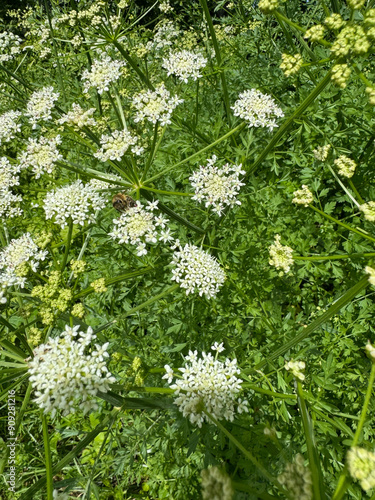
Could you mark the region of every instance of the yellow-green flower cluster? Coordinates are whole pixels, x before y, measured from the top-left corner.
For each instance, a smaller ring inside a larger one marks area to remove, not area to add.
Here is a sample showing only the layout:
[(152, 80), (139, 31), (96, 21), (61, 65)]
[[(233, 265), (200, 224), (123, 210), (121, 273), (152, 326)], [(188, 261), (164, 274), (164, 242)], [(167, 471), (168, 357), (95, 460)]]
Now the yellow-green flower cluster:
[(295, 198), (291, 201), (296, 204), (301, 204), (305, 206), (306, 207), (311, 203), (313, 202), (313, 195), (311, 191), (309, 189), (307, 185), (302, 185), (302, 189), (298, 190), (293, 193), (294, 197)]
[(39, 329), (35, 327), (30, 327), (28, 331), (27, 340), (28, 338), (28, 343), (32, 346), (36, 346), (40, 343), (42, 335), (42, 331)]
[(281, 275), (285, 273), (289, 272), (291, 266), (294, 262), (292, 255), (293, 253), (293, 249), (287, 246), (283, 246), (280, 242), (281, 238), (278, 234), (275, 237), (275, 242), (268, 248), (270, 257), (269, 264), (277, 269), (281, 269)]
[(80, 318), (83, 318), (85, 314), (85, 311), (84, 307), (82, 303), (77, 303), (72, 307), (71, 312), (72, 316)]
[(90, 285), (94, 290), (95, 293), (101, 293), (107, 291), (107, 287), (105, 285), (105, 278), (99, 278), (90, 284)]
[(31, 292), (31, 295), (40, 299), (42, 303), (41, 307), (38, 310), (44, 324), (49, 325), (53, 323), (54, 319), (54, 315), (56, 310), (63, 312), (68, 308), (69, 303), (72, 299), (72, 291), (69, 289), (60, 288), (61, 284), (61, 273), (58, 271), (51, 271), (48, 281), (45, 285), (40, 285), (33, 288)]
[(365, 268), (365, 272), (370, 275), (369, 276), (368, 280), (371, 285), (375, 286), (375, 269), (369, 266), (366, 266)]
[(366, 491), (374, 487), (375, 487), (375, 454), (363, 448), (359, 447), (352, 447), (347, 454), (347, 461), (349, 472), (353, 479), (355, 479), (359, 481), (362, 488)]
[(343, 176), (349, 178), (351, 178), (354, 174), (357, 164), (351, 159), (344, 155), (341, 155), (340, 157), (335, 160), (334, 159), (334, 163), (338, 169), (338, 173)]
[(370, 202), (360, 205), (359, 208), (364, 214), (365, 219), (373, 222), (374, 220), (375, 222), (375, 203), (374, 201), (370, 201)]
[(299, 380), (304, 381), (305, 379), (304, 371), (305, 369), (305, 363), (302, 361), (296, 361), (290, 360), (292, 361), (287, 362), (284, 367), (287, 371), (291, 371), (294, 377), (298, 378)]
[(304, 464), (304, 459), (301, 454), (297, 454), (295, 458), (294, 462), (287, 464), (283, 473), (278, 476), (278, 480), (291, 495), (294, 498), (300, 500), (312, 500), (313, 496), (311, 472)]
[(323, 39), (325, 30), (324, 26), (323, 26), (319, 24), (314, 26), (313, 26), (305, 32), (304, 38), (308, 39), (312, 42), (318, 42)]
[(76, 278), (85, 271), (86, 263), (85, 261), (81, 260), (72, 260), (70, 263), (71, 268), (73, 273), (74, 278)]
[(326, 18), (324, 22), (329, 29), (333, 30), (337, 30), (341, 28), (345, 23), (345, 22), (340, 15), (341, 14), (336, 13), (332, 13), (329, 17)]
[(212, 466), (207, 469), (202, 470), (201, 474), (202, 482), (202, 498), (205, 500), (230, 500), (233, 498), (234, 492), (232, 487), (230, 478), (225, 471), (216, 466)]
[(331, 80), (338, 86), (342, 88), (346, 88), (346, 82), (351, 74), (351, 70), (348, 64), (337, 64), (333, 66), (331, 76)]
[(280, 64), (280, 68), (284, 73), (286, 77), (288, 77), (297, 73), (300, 69), (303, 63), (302, 55), (298, 54), (294, 55), (294, 56), (286, 54), (282, 54), (282, 63)]
[(369, 87), (366, 88), (366, 92), (368, 95), (370, 104), (375, 106), (375, 88)]
[(374, 364), (375, 360), (375, 348), (368, 340), (368, 342), (365, 348), (367, 352), (368, 357), (369, 357)]
[(361, 9), (364, 5), (366, 0), (347, 0), (348, 6), (353, 9)]
[(358, 54), (356, 55), (364, 54), (368, 51), (370, 47), (370, 43), (367, 37), (365, 32), (361, 26), (355, 25), (351, 25), (344, 27), (337, 37), (331, 48), (331, 52), (336, 58), (348, 56), (350, 54)]
[(322, 146), (318, 146), (317, 148), (313, 150), (314, 158), (320, 161), (324, 161), (327, 159), (331, 146), (329, 143), (328, 145)]
[(47, 246), (51, 241), (53, 237), (53, 234), (44, 230), (36, 236), (34, 236), (34, 241), (39, 248), (43, 249), (47, 247)]
[(279, 7), (279, 1), (277, 0), (260, 0), (258, 4), (259, 7), (261, 11), (265, 14), (269, 14), (271, 13)]

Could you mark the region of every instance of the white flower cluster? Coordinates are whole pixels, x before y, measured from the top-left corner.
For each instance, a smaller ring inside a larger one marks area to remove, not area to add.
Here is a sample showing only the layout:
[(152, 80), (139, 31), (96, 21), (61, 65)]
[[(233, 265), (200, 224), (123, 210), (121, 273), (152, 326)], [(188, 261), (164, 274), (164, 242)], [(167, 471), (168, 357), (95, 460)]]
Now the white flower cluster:
[(225, 470), (221, 469), (216, 466), (212, 466), (207, 469), (201, 470), (202, 488), (202, 496), (203, 500), (233, 500), (234, 491), (232, 486), (230, 477), (226, 474)]
[(170, 53), (168, 58), (163, 58), (163, 68), (167, 70), (168, 76), (172, 74), (177, 76), (187, 84), (189, 78), (193, 78), (194, 81), (201, 77), (200, 70), (206, 66), (208, 60), (203, 55), (186, 50)]
[(57, 149), (57, 145), (62, 143), (59, 134), (54, 138), (39, 137), (40, 140), (29, 138), (27, 148), (20, 158), (20, 167), (23, 169), (30, 167), (35, 174), (35, 178), (38, 179), (42, 174), (47, 173), (51, 174), (54, 171), (55, 163), (64, 158)]
[(290, 360), (292, 361), (287, 362), (284, 367), (287, 371), (291, 371), (294, 377), (298, 378), (299, 380), (304, 381), (305, 379), (304, 371), (305, 369), (305, 363), (302, 361), (296, 361)]
[(91, 87), (95, 87), (99, 94), (109, 90), (109, 85), (120, 78), (121, 74), (121, 68), (125, 66), (125, 62), (117, 60), (113, 60), (108, 56), (103, 53), (101, 55), (101, 59), (94, 60), (90, 70), (85, 70), (82, 75), (82, 80), (84, 80), (84, 93), (87, 93)]
[(13, 59), (13, 57), (21, 52), (20, 46), (22, 42), (21, 38), (11, 32), (3, 31), (5, 32), (0, 33), (0, 63), (2, 63)]
[(365, 268), (365, 272), (370, 275), (369, 276), (368, 280), (371, 285), (375, 286), (375, 269), (369, 266), (366, 266)]
[(101, 345), (95, 344), (95, 349), (86, 354), (90, 342), (96, 338), (91, 327), (89, 327), (86, 334), (79, 331), (79, 326), (70, 327), (66, 326), (64, 331), (55, 339), (50, 337), (47, 343), (39, 345), (34, 351), (34, 358), (28, 362), (31, 385), (36, 391), (35, 403), (46, 412), (52, 412), (52, 418), (58, 410), (62, 410), (64, 416), (76, 411), (76, 405), (85, 413), (92, 409), (97, 409), (97, 404), (91, 398), (96, 396), (99, 391), (106, 393), (109, 389), (109, 384), (114, 383), (115, 379), (108, 370), (104, 359), (110, 356), (107, 352), (108, 343)]
[[(204, 410), (208, 412), (216, 419), (234, 420), (236, 406), (239, 413), (248, 411), (248, 402), (237, 397), (241, 390), (242, 380), (236, 377), (240, 372), (236, 359), (231, 360), (227, 357), (224, 363), (220, 361), (210, 353), (202, 352), (202, 358), (198, 358), (197, 351), (191, 352), (184, 358), (184, 367), (178, 369), (182, 374), (182, 378), (177, 378), (174, 384), (170, 386), (175, 392), (175, 403), (184, 416), (188, 418), (192, 424), (197, 424), (200, 428), (205, 420), (210, 421)], [(167, 379), (170, 385), (175, 375), (170, 367), (165, 365), (166, 373), (163, 378)], [(216, 344), (210, 348), (219, 352), (223, 351), (223, 346)]]
[(131, 151), (135, 154), (139, 155), (143, 153), (143, 148), (136, 145), (138, 139), (136, 136), (132, 136), (127, 130), (116, 130), (110, 134), (112, 135), (102, 135), (100, 141), (101, 147), (94, 155), (95, 157), (104, 162), (110, 160), (116, 160), (120, 161), (125, 152), (132, 146)]
[(367, 355), (371, 360), (374, 364), (375, 360), (375, 347), (371, 344), (369, 340), (368, 339), (368, 343), (367, 343), (365, 348)]
[(320, 161), (324, 161), (327, 159), (331, 146), (329, 143), (328, 145), (322, 146), (318, 146), (317, 148), (313, 150), (314, 158)]
[[(155, 216), (151, 212), (157, 208), (157, 202), (149, 202), (145, 210), (138, 200), (136, 207), (130, 207), (127, 211), (123, 212), (119, 218), (112, 221), (115, 225), (113, 231), (108, 235), (120, 243), (129, 243), (136, 246), (138, 256), (147, 255), (146, 243), (156, 243), (158, 240), (166, 242), (173, 239), (170, 233), (170, 229), (164, 230), (169, 220), (161, 216)], [(159, 226), (161, 229), (160, 234), (156, 231)]]
[(175, 27), (172, 21), (164, 21), (158, 25), (156, 29), (153, 41), (148, 41), (145, 48), (149, 51), (153, 49), (159, 50), (165, 47), (169, 47), (173, 44), (172, 40), (178, 37), (180, 33), (179, 29)]
[(374, 201), (370, 201), (370, 202), (360, 205), (359, 208), (364, 214), (365, 219), (370, 221), (373, 222), (375, 221), (375, 203)]
[(0, 219), (17, 216), (22, 214), (22, 210), (17, 206), (13, 206), (17, 203), (22, 201), (22, 196), (13, 194), (10, 189), (13, 186), (19, 185), (19, 181), (18, 174), (20, 170), (20, 167), (11, 165), (9, 161), (6, 157), (1, 157), (0, 160)]
[(32, 128), (35, 129), (39, 120), (50, 120), (52, 115), (51, 114), (52, 109), (54, 106), (55, 101), (57, 101), (59, 97), (59, 93), (57, 91), (55, 94), (53, 87), (51, 86), (49, 87), (44, 87), (42, 90), (33, 92), (27, 104), (27, 110), (25, 114), (30, 117), (29, 120), (32, 125)]
[(180, 284), (180, 287), (186, 289), (186, 296), (190, 293), (194, 293), (196, 288), (201, 296), (205, 294), (207, 298), (215, 297), (225, 280), (225, 274), (215, 257), (213, 257), (203, 250), (191, 244), (186, 244), (184, 248), (181, 247), (177, 239), (175, 244), (172, 248), (179, 247), (179, 251), (175, 251), (173, 256), (172, 265), (177, 266), (172, 271), (173, 276), (170, 278)]
[(293, 193), (294, 197), (292, 201), (293, 203), (297, 204), (301, 204), (305, 206), (306, 207), (311, 203), (313, 202), (313, 195), (307, 185), (302, 185), (302, 189), (298, 190)]
[(60, 225), (63, 229), (67, 225), (70, 218), (74, 224), (84, 225), (85, 221), (94, 221), (93, 214), (90, 214), (90, 210), (95, 211), (105, 207), (105, 198), (99, 194), (95, 188), (89, 184), (84, 185), (80, 179), (72, 184), (69, 184), (47, 193), (44, 203), (44, 208), (47, 220), (55, 216), (55, 223)]
[(268, 127), (271, 132), (277, 126), (276, 121), (272, 116), (283, 117), (284, 115), (283, 111), (275, 103), (271, 96), (262, 93), (254, 88), (250, 90), (247, 90), (239, 94), (239, 98), (231, 108), (234, 112), (234, 115), (239, 117), (249, 122), (249, 127)]
[(291, 495), (291, 497), (297, 500), (313, 500), (312, 476), (309, 468), (305, 467), (303, 455), (297, 454), (293, 462), (287, 464), (284, 471), (277, 479)]
[(275, 237), (275, 241), (269, 248), (270, 259), (269, 262), (270, 265), (282, 270), (281, 275), (290, 271), (290, 267), (294, 262), (292, 255), (294, 250), (290, 247), (281, 245), (280, 241), (281, 239), (280, 235), (276, 234)]
[(171, 97), (170, 92), (165, 87), (164, 83), (163, 83), (156, 87), (154, 91), (149, 90), (143, 91), (135, 95), (132, 102), (137, 111), (134, 120), (136, 123), (146, 119), (155, 125), (159, 121), (162, 126), (164, 126), (171, 123), (170, 119), (173, 111), (177, 106), (183, 102), (183, 99), (179, 99), (175, 96)]
[(200, 166), (199, 170), (193, 173), (189, 179), (195, 191), (195, 195), (191, 199), (201, 202), (205, 202), (206, 207), (212, 206), (214, 212), (220, 215), (224, 208), (229, 205), (231, 207), (242, 204), (236, 198), (243, 183), (239, 181), (239, 176), (247, 173), (242, 169), (242, 165), (232, 165), (226, 164), (220, 168), (215, 165), (217, 158), (214, 154), (213, 157), (207, 160), (207, 166)]
[(366, 449), (359, 447), (351, 447), (347, 454), (347, 462), (350, 475), (355, 479), (359, 481), (362, 488), (366, 491), (370, 489), (375, 487), (375, 453), (366, 450)]
[(7, 287), (17, 285), (24, 287), (26, 280), (25, 276), (28, 270), (27, 267), (30, 266), (33, 271), (36, 271), (41, 261), (43, 261), (48, 253), (39, 249), (32, 239), (29, 233), (26, 233), (19, 238), (11, 240), (10, 244), (1, 251), (0, 256), (0, 285), (2, 290), (0, 292), (0, 302), (5, 304), (6, 300), (4, 296), (3, 296)]
[(357, 165), (353, 160), (348, 157), (344, 155), (342, 155), (338, 157), (340, 158), (334, 159), (334, 163), (338, 169), (338, 173), (343, 176), (349, 178), (351, 178), (354, 174)]
[(21, 112), (17, 111), (10, 111), (5, 113), (0, 116), (0, 146), (2, 142), (10, 142), (14, 138), (16, 133), (21, 131), (21, 125), (17, 121), (22, 114)]
[(72, 110), (67, 113), (61, 117), (57, 122), (62, 125), (65, 123), (69, 126), (75, 126), (79, 128), (86, 126), (96, 126), (96, 121), (92, 116), (96, 110), (95, 108), (91, 108), (86, 111), (83, 110), (79, 104), (73, 103), (72, 106)]

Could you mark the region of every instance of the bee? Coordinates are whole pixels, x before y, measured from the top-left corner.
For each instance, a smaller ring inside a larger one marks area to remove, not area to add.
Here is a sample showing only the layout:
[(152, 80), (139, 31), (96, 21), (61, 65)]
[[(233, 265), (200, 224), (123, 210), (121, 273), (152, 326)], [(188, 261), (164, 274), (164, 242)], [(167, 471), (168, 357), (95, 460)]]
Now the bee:
[(120, 212), (124, 212), (128, 210), (133, 207), (136, 207), (137, 205), (136, 201), (131, 198), (130, 196), (123, 193), (117, 193), (112, 199), (112, 204), (115, 209)]

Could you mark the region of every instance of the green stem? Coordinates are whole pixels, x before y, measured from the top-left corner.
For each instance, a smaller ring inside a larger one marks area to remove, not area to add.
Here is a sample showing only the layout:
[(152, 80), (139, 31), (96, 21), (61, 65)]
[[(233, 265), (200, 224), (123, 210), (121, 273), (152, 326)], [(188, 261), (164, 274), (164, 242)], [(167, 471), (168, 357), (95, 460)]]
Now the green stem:
[(138, 75), (145, 85), (150, 89), (154, 91), (155, 89), (147, 77), (140, 69), (137, 64), (131, 57), (127, 51), (123, 48), (117, 40), (112, 39), (111, 42), (119, 51), (124, 58), (128, 63), (134, 70)]
[(350, 231), (360, 235), (361, 236), (373, 242), (375, 242), (375, 238), (363, 232), (358, 229), (348, 225), (348, 224), (344, 223), (333, 217), (327, 214), (313, 205), (310, 204), (309, 207), (324, 217), (333, 222), (339, 225), (340, 225)]
[(346, 187), (336, 173), (328, 163), (327, 165), (328, 167), (334, 177), (338, 183), (347, 195), (357, 207), (358, 209), (360, 204), (357, 201)]
[(294, 121), (297, 118), (310, 106), (317, 97), (324, 89), (331, 80), (331, 71), (329, 71), (325, 77), (321, 81), (314, 89), (298, 107), (294, 112), (279, 129), (273, 137), (269, 143), (263, 150), (245, 176), (245, 179), (260, 166), (267, 157), (268, 155), (277, 144), (281, 138), (287, 131)]
[(45, 455), (45, 464), (47, 488), (47, 500), (53, 500), (53, 484), (52, 465), (51, 454), (49, 442), (48, 426), (46, 414), (42, 413), (43, 436)]
[(277, 398), (282, 399), (287, 399), (291, 400), (292, 399), (296, 399), (296, 395), (292, 394), (287, 394), (277, 393), (273, 391), (261, 388), (253, 384), (249, 383), (244, 383), (240, 386), (244, 389), (247, 388), (252, 390), (255, 392)]
[(371, 252), (367, 253), (362, 253), (342, 254), (323, 256), (322, 255), (316, 256), (294, 256), (293, 254), (293, 259), (296, 260), (316, 261), (325, 260), (333, 260), (344, 259), (360, 257), (373, 257), (375, 256), (375, 252)]
[(73, 227), (73, 222), (71, 218), (69, 218), (69, 225), (67, 238), (66, 242), (64, 255), (63, 260), (61, 266), (61, 271), (59, 272), (63, 273), (64, 270), (66, 265), (70, 248), (72, 239)]
[(218, 144), (241, 130), (246, 126), (245, 121), (215, 141), (197, 152), (172, 166), (165, 169), (160, 172), (154, 176), (146, 180), (145, 183), (150, 183), (172, 170), (190, 161), (199, 156), (205, 152), (213, 148)]
[[(156, 151), (155, 150), (157, 142), (158, 128), (159, 122), (156, 122), (154, 130), (153, 140), (152, 141), (150, 153), (146, 164), (144, 172), (142, 173), (141, 180), (146, 176), (155, 156)], [(161, 137), (162, 135), (163, 137), (166, 127), (166, 126), (165, 126), (162, 131)], [(159, 145), (160, 141), (158, 144)]]
[(354, 185), (352, 181), (352, 179), (348, 179), (349, 184), (351, 188), (354, 192), (358, 199), (361, 205), (365, 203), (363, 199)]
[(172, 195), (176, 196), (180, 196), (191, 197), (195, 195), (192, 193), (174, 192), (167, 191), (151, 188), (150, 188), (146, 186), (141, 186), (142, 189), (153, 192), (161, 194)]

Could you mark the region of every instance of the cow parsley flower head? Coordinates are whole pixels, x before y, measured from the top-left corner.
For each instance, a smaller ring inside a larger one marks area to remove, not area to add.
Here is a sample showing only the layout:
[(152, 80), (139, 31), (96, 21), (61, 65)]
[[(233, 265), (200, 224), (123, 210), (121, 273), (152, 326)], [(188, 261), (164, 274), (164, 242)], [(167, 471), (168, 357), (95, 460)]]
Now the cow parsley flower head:
[(186, 83), (188, 83), (188, 78), (193, 78), (194, 81), (201, 77), (200, 70), (205, 67), (207, 63), (207, 59), (200, 54), (186, 50), (170, 53), (169, 58), (165, 58), (164, 57), (162, 67), (168, 71), (168, 76), (172, 74), (176, 76)]
[(21, 112), (17, 111), (10, 111), (5, 113), (0, 116), (0, 146), (2, 142), (10, 142), (14, 138), (16, 133), (21, 131), (21, 126), (18, 122), (18, 120), (22, 114)]
[(269, 264), (277, 269), (282, 269), (281, 274), (289, 272), (291, 266), (294, 262), (292, 254), (293, 254), (293, 249), (290, 247), (281, 245), (280, 241), (281, 239), (280, 235), (276, 234), (275, 237), (275, 241), (269, 248), (269, 253), (270, 257)]
[(207, 298), (215, 297), (225, 280), (225, 273), (215, 258), (203, 250), (191, 244), (186, 244), (183, 249), (177, 240), (175, 246), (179, 246), (179, 251), (175, 251), (172, 262), (175, 267), (172, 271), (172, 279), (181, 285), (180, 287), (186, 289), (186, 295), (193, 293), (197, 290), (201, 297), (204, 293)]
[(171, 123), (171, 118), (173, 110), (180, 104), (183, 102), (183, 99), (179, 99), (175, 96), (171, 97), (170, 92), (166, 89), (164, 84), (162, 83), (153, 91), (149, 90), (143, 91), (135, 95), (132, 102), (137, 111), (134, 120), (136, 123), (146, 119), (155, 125), (159, 121), (162, 127)]
[(214, 166), (217, 158), (214, 154), (212, 158), (207, 160), (207, 166), (201, 166), (189, 179), (195, 191), (195, 195), (191, 198), (199, 202), (204, 202), (206, 207), (213, 206), (213, 211), (219, 215), (227, 205), (231, 207), (242, 204), (236, 198), (242, 185), (246, 185), (240, 181), (239, 176), (247, 173), (242, 169), (242, 165), (232, 165), (226, 164), (222, 167)]
[(110, 356), (107, 352), (108, 342), (101, 346), (95, 343), (95, 349), (89, 347), (90, 343), (96, 338), (90, 326), (85, 334), (79, 330), (81, 326), (67, 327), (57, 338), (49, 338), (47, 342), (38, 346), (34, 351), (34, 358), (28, 362), (28, 371), (33, 389), (36, 390), (36, 396), (35, 403), (46, 412), (52, 412), (52, 416), (61, 409), (64, 416), (75, 412), (77, 405), (85, 413), (92, 409), (97, 409), (97, 405), (93, 399), (99, 391), (106, 393), (109, 389), (109, 384), (114, 383), (115, 379), (108, 370), (104, 359)]
[(158, 227), (163, 231), (169, 221), (161, 215), (156, 217), (152, 212), (157, 208), (157, 202), (148, 202), (146, 210), (138, 200), (136, 206), (130, 208), (121, 214), (119, 218), (113, 220), (115, 226), (113, 230), (109, 235), (120, 243), (129, 243), (137, 247), (137, 255), (140, 256), (147, 254), (146, 243), (155, 243), (158, 241), (165, 241), (165, 231), (158, 232)]
[(22, 196), (13, 194), (11, 191), (11, 187), (19, 185), (19, 179), (18, 174), (20, 170), (20, 166), (11, 165), (9, 161), (6, 157), (0, 157), (0, 219), (17, 216), (22, 214), (22, 210), (17, 206), (22, 200)]
[(313, 195), (307, 185), (302, 185), (302, 189), (298, 190), (293, 193), (294, 197), (292, 201), (293, 203), (297, 204), (301, 204), (305, 206), (306, 207), (311, 203), (313, 202)]
[(125, 66), (126, 62), (118, 60), (112, 60), (109, 56), (102, 53), (101, 55), (101, 59), (96, 59), (94, 60), (90, 70), (85, 70), (82, 75), (82, 80), (84, 80), (84, 93), (87, 93), (91, 87), (95, 87), (99, 94), (109, 90), (109, 85), (120, 78), (121, 74), (121, 68)]
[(315, 149), (313, 151), (314, 156), (316, 160), (323, 161), (325, 161), (327, 158), (332, 145), (329, 144), (324, 146), (319, 146)]
[(47, 121), (51, 119), (51, 112), (54, 106), (55, 101), (57, 101), (59, 97), (59, 93), (57, 91), (55, 94), (53, 87), (51, 86), (49, 87), (44, 87), (42, 90), (33, 92), (27, 104), (27, 110), (25, 114), (30, 117), (29, 120), (32, 125), (32, 128), (35, 129), (39, 120), (45, 120)]
[(8, 61), (14, 58), (14, 56), (21, 52), (21, 47), (22, 39), (16, 35), (9, 31), (3, 31), (0, 35), (0, 63)]
[(280, 68), (284, 73), (286, 77), (288, 77), (292, 75), (297, 74), (301, 67), (302, 67), (303, 61), (302, 57), (299, 53), (293, 56), (288, 54), (283, 53), (282, 56), (282, 63), (280, 64)]
[(84, 225), (85, 221), (93, 221), (94, 217), (90, 212), (105, 208), (105, 198), (97, 192), (93, 186), (89, 184), (84, 185), (80, 179), (72, 184), (66, 185), (47, 193), (44, 203), (44, 208), (47, 220), (55, 217), (55, 223), (60, 225), (63, 229), (67, 225), (70, 218), (74, 224)]
[(337, 166), (339, 174), (345, 177), (350, 178), (353, 176), (357, 165), (353, 160), (344, 155), (341, 155), (340, 157), (334, 160), (334, 164)]
[(207, 469), (201, 470), (202, 488), (202, 496), (203, 500), (232, 500), (234, 493), (230, 478), (226, 472), (222, 469), (216, 466), (212, 466)]
[(287, 362), (284, 367), (287, 371), (291, 371), (292, 375), (303, 382), (305, 379), (304, 371), (305, 369), (305, 363), (302, 361), (296, 361), (290, 360), (292, 361)]
[(305, 33), (304, 38), (309, 39), (313, 42), (318, 42), (323, 39), (325, 31), (325, 27), (323, 25), (317, 24), (319, 25), (315, 25), (308, 29)]
[(95, 108), (91, 108), (86, 111), (82, 109), (79, 104), (73, 103), (72, 106), (72, 110), (62, 116), (57, 122), (62, 125), (65, 123), (70, 126), (81, 128), (85, 126), (96, 126), (96, 121), (92, 116), (96, 110)]
[(24, 287), (28, 270), (30, 268), (35, 272), (39, 266), (40, 262), (44, 260), (48, 252), (40, 250), (31, 237), (29, 233), (26, 233), (19, 238), (11, 240), (10, 244), (1, 251), (0, 256), (0, 285), (1, 289), (0, 296), (0, 302), (5, 304), (6, 300), (3, 296), (6, 289), (10, 286), (17, 285)]
[[(240, 413), (247, 411), (248, 402), (238, 398), (241, 388), (242, 380), (236, 377), (240, 372), (236, 359), (232, 360), (226, 358), (224, 363), (220, 361), (210, 353), (203, 352), (200, 359), (196, 351), (189, 351), (188, 356), (184, 357), (184, 367), (178, 369), (182, 374), (181, 378), (177, 378), (174, 384), (170, 386), (175, 392), (175, 403), (184, 416), (189, 418), (190, 422), (201, 427), (204, 421), (211, 421), (203, 411), (204, 409), (217, 419), (224, 419), (233, 421), (236, 409)], [(162, 377), (171, 379), (168, 373)]]
[(371, 344), (369, 340), (368, 339), (368, 343), (367, 343), (365, 348), (367, 356), (370, 358), (373, 363), (375, 363), (375, 347)]
[(351, 447), (347, 454), (347, 461), (349, 472), (352, 478), (359, 481), (362, 488), (366, 491), (370, 489), (375, 487), (375, 454), (363, 448), (359, 447)]
[(370, 275), (369, 276), (368, 280), (371, 285), (375, 286), (375, 269), (369, 266), (366, 266), (365, 268), (365, 272)]
[(27, 148), (20, 158), (20, 167), (23, 169), (30, 167), (35, 174), (35, 178), (38, 179), (41, 174), (47, 173), (51, 174), (54, 170), (56, 162), (64, 158), (59, 152), (57, 148), (57, 145), (61, 144), (61, 139), (59, 135), (54, 138), (39, 137), (40, 140), (29, 138)]
[(138, 155), (143, 152), (143, 148), (135, 146), (138, 140), (137, 136), (133, 136), (126, 130), (118, 131), (120, 130), (116, 130), (110, 134), (112, 135), (102, 135), (99, 143), (103, 146), (94, 154), (95, 157), (104, 162), (110, 160), (116, 160), (120, 161), (122, 157), (129, 148), (130, 146), (134, 146), (131, 149), (133, 153)]
[(373, 222), (374, 220), (375, 222), (375, 203), (374, 201), (370, 201), (370, 202), (360, 205), (359, 208), (364, 214), (365, 219)]
[(239, 94), (239, 98), (231, 108), (234, 112), (234, 115), (239, 117), (249, 122), (249, 127), (268, 127), (271, 132), (274, 128), (278, 126), (274, 117), (283, 117), (284, 115), (283, 111), (276, 104), (272, 97), (255, 89), (247, 90)]
[(293, 462), (287, 464), (284, 471), (277, 479), (291, 495), (294, 498), (300, 500), (313, 500), (312, 478), (310, 469), (304, 465), (304, 458), (302, 454), (297, 454)]

